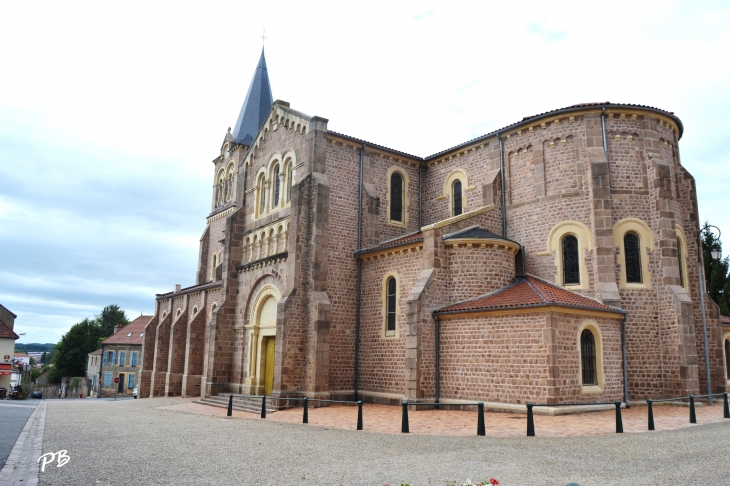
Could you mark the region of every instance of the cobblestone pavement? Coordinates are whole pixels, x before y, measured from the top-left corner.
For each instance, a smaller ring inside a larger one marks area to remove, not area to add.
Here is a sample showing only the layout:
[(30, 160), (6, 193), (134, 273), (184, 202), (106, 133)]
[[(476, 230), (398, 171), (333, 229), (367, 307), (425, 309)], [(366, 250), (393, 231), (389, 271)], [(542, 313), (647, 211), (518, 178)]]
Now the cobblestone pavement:
[(39, 469), (37, 460), (41, 456), (42, 450), (46, 417), (47, 401), (40, 401), (22, 429), (0, 473), (0, 485), (24, 486), (37, 486), (39, 478)]
[[(504, 485), (564, 485), (572, 481), (582, 486), (616, 484), (730, 484), (730, 470), (726, 467), (730, 441), (730, 420), (709, 424), (709, 411), (722, 416), (722, 407), (698, 408), (698, 425), (648, 433), (615, 434), (605, 430), (609, 418), (605, 418), (599, 435), (576, 437), (546, 437), (562, 431), (567, 420), (596, 422), (607, 412), (556, 417), (536, 416), (537, 437), (523, 438), (525, 415), (487, 414), (487, 433), (496, 436), (498, 423), (516, 423), (514, 437), (476, 437), (474, 412), (411, 412), (411, 430), (436, 429), (462, 421), (462, 428), (449, 427), (465, 437), (418, 434), (372, 433), (379, 427), (390, 430), (393, 410), (374, 405), (364, 407), (365, 431), (343, 430), (332, 425), (355, 429), (356, 407), (310, 408), (310, 425), (299, 424), (302, 409), (279, 412), (264, 421), (239, 411), (232, 420), (224, 418), (225, 409), (201, 406), (184, 399), (162, 398), (117, 402), (77, 400), (49, 401), (43, 453), (67, 449), (70, 462), (62, 467), (47, 467), (40, 477), (40, 484), (56, 485), (63, 484), (116, 484), (375, 485), (445, 485), (447, 480), (482, 480), (494, 476)], [(668, 426), (674, 419), (663, 414), (689, 414), (686, 408), (656, 407), (657, 427)], [(636, 407), (627, 412), (626, 429), (632, 412), (645, 417), (646, 407)], [(396, 428), (400, 426), (399, 408), (395, 406)]]

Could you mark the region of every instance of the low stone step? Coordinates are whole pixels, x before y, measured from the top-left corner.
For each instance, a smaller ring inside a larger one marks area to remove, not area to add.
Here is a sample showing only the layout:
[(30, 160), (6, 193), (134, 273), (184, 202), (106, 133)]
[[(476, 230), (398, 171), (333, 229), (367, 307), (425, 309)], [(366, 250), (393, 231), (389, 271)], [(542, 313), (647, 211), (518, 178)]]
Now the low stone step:
[[(235, 396), (231, 407), (236, 410), (259, 414), (261, 413), (261, 403), (257, 400), (253, 401), (249, 399), (247, 400), (235, 399)], [(224, 408), (228, 408), (228, 399), (223, 397), (209, 397), (192, 401), (196, 403)], [(268, 404), (266, 409), (267, 413), (275, 413), (278, 409)]]

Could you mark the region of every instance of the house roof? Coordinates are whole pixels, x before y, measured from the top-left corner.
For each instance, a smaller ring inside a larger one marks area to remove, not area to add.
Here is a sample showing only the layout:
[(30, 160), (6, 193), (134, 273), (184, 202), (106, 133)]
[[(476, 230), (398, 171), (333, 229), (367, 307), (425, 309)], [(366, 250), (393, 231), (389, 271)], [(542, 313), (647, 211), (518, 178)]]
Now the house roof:
[(361, 254), (368, 253), (379, 250), (387, 248), (400, 246), (420, 241), (423, 241), (423, 235), (421, 231), (419, 231), (406, 235), (402, 236), (383, 242), (376, 246), (362, 249), (356, 254)]
[(506, 239), (499, 235), (491, 232), (477, 225), (445, 235), (443, 236), (443, 240), (456, 239)]
[(14, 353), (14, 357), (28, 357), (28, 355), (29, 354), (20, 352), (21, 353)]
[(119, 331), (101, 343), (105, 345), (120, 344), (139, 345), (143, 345), (143, 334), (145, 326), (148, 324), (152, 316), (144, 316), (144, 315), (137, 318), (128, 324)]
[(91, 355), (101, 355), (102, 351), (102, 349), (101, 348), (87, 354)]
[(496, 291), (477, 298), (447, 306), (436, 311), (435, 314), (442, 314), (463, 313), (505, 309), (534, 308), (556, 306), (625, 314), (624, 310), (606, 305), (596, 300), (578, 294), (532, 276), (518, 277), (511, 284)]
[(0, 322), (0, 338), (5, 338), (17, 340), (19, 337), (18, 335), (4, 324)]
[(721, 325), (726, 325), (730, 326), (730, 317), (724, 316), (720, 315)]

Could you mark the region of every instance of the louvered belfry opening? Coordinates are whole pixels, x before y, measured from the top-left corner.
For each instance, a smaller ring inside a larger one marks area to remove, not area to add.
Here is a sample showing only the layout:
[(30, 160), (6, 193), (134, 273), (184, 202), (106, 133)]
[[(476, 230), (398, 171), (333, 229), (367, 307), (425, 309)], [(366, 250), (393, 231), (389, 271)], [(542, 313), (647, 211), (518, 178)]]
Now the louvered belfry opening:
[(390, 220), (392, 221), (403, 222), (403, 179), (401, 175), (397, 173), (393, 173), (391, 176), (390, 213)]
[(579, 255), (577, 238), (573, 235), (568, 235), (563, 238), (562, 243), (563, 278), (563, 285), (580, 284), (580, 278)]
[(387, 287), (387, 331), (395, 331), (396, 327), (396, 287), (397, 283), (395, 277), (388, 278)]
[(592, 332), (588, 329), (584, 329), (581, 334), (581, 358), (582, 380), (582, 385), (597, 385), (596, 366), (596, 355), (595, 340)]
[(639, 237), (634, 233), (627, 233), (624, 237), (624, 247), (626, 271), (626, 283), (642, 283), (640, 246)]

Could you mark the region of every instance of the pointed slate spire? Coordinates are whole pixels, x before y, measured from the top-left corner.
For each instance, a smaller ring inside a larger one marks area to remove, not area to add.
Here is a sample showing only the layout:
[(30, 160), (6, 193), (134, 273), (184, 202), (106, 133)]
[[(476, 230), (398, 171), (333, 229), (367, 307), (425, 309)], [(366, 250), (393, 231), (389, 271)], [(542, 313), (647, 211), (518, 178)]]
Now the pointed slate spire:
[(234, 142), (251, 145), (253, 141), (270, 110), (273, 103), (273, 99), (266, 64), (263, 48), (262, 52), (253, 78), (233, 131)]

